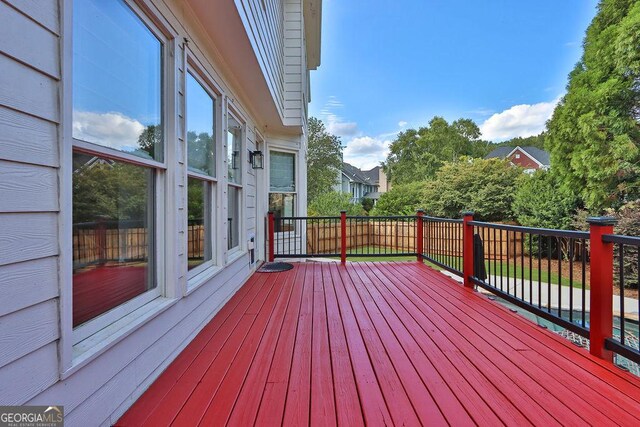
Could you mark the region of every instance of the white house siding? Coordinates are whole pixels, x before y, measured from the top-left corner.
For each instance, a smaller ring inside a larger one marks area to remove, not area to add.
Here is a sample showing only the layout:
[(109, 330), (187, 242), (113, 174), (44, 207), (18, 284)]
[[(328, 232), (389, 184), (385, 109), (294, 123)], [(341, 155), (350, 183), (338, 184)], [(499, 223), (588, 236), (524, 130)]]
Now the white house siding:
[(285, 5), (284, 60), (285, 64), (284, 83), (284, 112), (285, 124), (294, 125), (302, 123), (302, 118), (304, 114), (303, 103), (303, 95), (306, 91), (306, 78), (307, 76), (304, 50), (302, 0), (286, 0)]
[(234, 0), (239, 10), (252, 46), (281, 116), (283, 116), (284, 108), (282, 95), (284, 91), (283, 71), (284, 65), (283, 52), (284, 48), (283, 41), (283, 5), (281, 0)]
[[(71, 360), (72, 343), (65, 320), (70, 318), (69, 272), (68, 237), (60, 235), (71, 208), (61, 193), (68, 192), (71, 143), (67, 136), (71, 118), (63, 114), (71, 84), (62, 78), (72, 40), (62, 37), (70, 16), (72, 0), (0, 0), (0, 187), (0, 404), (64, 405), (67, 426), (108, 425), (116, 421), (219, 310), (253, 272), (246, 250), (231, 260), (224, 261), (222, 243), (218, 243), (219, 262), (227, 265), (197, 287), (189, 287), (186, 271), (186, 180), (184, 128), (185, 38), (188, 49), (220, 92), (216, 108), (224, 108), (226, 99), (233, 100), (234, 111), (245, 124), (246, 146), (243, 153), (243, 227), (241, 234), (243, 250), (249, 237), (255, 234), (259, 257), (264, 259), (264, 215), (267, 209), (267, 172), (251, 169), (245, 157), (248, 150), (255, 150), (256, 131), (269, 124), (256, 122), (248, 105), (242, 105), (232, 74), (226, 76), (224, 63), (201, 23), (181, 0), (139, 0), (143, 8), (156, 16), (174, 33), (175, 49), (169, 55), (175, 66), (172, 105), (166, 106), (176, 119), (170, 120), (166, 159), (170, 166), (166, 174), (167, 220), (165, 270), (167, 288), (162, 297), (149, 304), (146, 313), (130, 319), (129, 323), (110, 335), (103, 331), (104, 340), (84, 354), (85, 361)], [(302, 87), (304, 64), (294, 57), (303, 51), (290, 40), (289, 59), (285, 59), (283, 39), (285, 7), (301, 21), (300, 1), (236, 0), (236, 6), (255, 17), (254, 37), (259, 36), (265, 73), (276, 95), (273, 100), (303, 128)], [(299, 213), (306, 214), (305, 135), (281, 136), (264, 134), (263, 152), (277, 147), (297, 150)], [(226, 204), (224, 178), (218, 180), (215, 207)], [(302, 22), (287, 25), (288, 37), (302, 37)], [(227, 236), (223, 223), (218, 220), (217, 236)], [(223, 123), (216, 122), (219, 139), (225, 134)], [(219, 176), (226, 170), (219, 155)], [(284, 89), (287, 82), (293, 84), (291, 92)]]
[(60, 333), (58, 319), (58, 304), (59, 288), (57, 279), (59, 246), (57, 228), (59, 155), (58, 155), (60, 68), (59, 36), (60, 32), (58, 8), (55, 2), (9, 1), (0, 3), (0, 118), (0, 403), (5, 404), (18, 404), (26, 402), (58, 380), (58, 354), (57, 343)]

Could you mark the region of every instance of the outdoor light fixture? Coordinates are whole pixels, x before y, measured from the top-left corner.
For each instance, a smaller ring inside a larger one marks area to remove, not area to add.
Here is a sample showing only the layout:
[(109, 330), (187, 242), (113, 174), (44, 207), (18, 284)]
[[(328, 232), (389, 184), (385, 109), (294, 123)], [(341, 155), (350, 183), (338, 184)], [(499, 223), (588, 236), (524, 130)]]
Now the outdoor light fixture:
[(254, 151), (253, 152), (249, 150), (249, 161), (251, 164), (253, 169), (264, 169), (264, 156), (262, 152), (258, 150)]

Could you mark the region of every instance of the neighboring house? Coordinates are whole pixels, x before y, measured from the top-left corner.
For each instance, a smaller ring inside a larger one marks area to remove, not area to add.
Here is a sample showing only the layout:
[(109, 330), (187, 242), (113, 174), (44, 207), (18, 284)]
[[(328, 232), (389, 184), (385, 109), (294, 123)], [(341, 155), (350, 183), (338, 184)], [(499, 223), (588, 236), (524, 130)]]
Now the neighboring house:
[(367, 171), (364, 171), (343, 161), (343, 166), (340, 175), (340, 183), (336, 185), (335, 190), (351, 194), (352, 198), (352, 203), (360, 203), (364, 197), (374, 198), (374, 203), (380, 196), (379, 187), (382, 174), (386, 186), (386, 177), (380, 166)]
[(64, 405), (66, 425), (109, 425), (119, 418), (254, 272), (258, 261), (265, 259), (265, 215), (269, 209), (280, 215), (306, 215), (306, 145), (309, 72), (320, 65), (321, 0), (59, 0), (29, 1), (7, 0), (0, 3), (0, 201), (0, 405)]
[(534, 147), (523, 147), (517, 146), (516, 148), (503, 146), (505, 147), (499, 147), (494, 150), (485, 157), (487, 159), (492, 158), (509, 159), (510, 162), (515, 165), (524, 168), (526, 173), (531, 173), (539, 169), (547, 170), (550, 166), (550, 157), (549, 153), (541, 149)]

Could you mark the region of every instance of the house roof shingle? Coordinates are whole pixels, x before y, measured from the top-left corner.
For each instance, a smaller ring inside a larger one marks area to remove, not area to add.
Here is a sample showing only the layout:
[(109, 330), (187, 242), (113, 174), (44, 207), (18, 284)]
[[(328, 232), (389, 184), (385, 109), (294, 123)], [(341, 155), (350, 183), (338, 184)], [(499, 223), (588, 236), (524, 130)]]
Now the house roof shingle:
[(517, 148), (525, 152), (540, 163), (545, 166), (550, 166), (550, 154), (546, 151), (532, 146), (520, 147), (521, 146), (515, 147), (502, 146), (495, 149), (485, 157), (486, 159), (495, 158), (500, 158), (504, 159), (513, 151)]
[(345, 162), (343, 162), (343, 166), (342, 170), (345, 175), (350, 179), (356, 182), (369, 185), (377, 185), (377, 179), (371, 179), (371, 175), (369, 175), (369, 172), (372, 172), (375, 168), (370, 171), (365, 172), (356, 167)]

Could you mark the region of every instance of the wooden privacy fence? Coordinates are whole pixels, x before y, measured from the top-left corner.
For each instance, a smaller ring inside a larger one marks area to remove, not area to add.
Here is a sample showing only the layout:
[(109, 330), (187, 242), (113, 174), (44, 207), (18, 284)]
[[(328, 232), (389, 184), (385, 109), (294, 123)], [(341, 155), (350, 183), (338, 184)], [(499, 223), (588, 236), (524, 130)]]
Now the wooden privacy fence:
[[(384, 221), (372, 221), (347, 219), (346, 240), (347, 251), (365, 247), (372, 246), (397, 250), (403, 249), (407, 252), (416, 252), (416, 222)], [(424, 249), (435, 255), (462, 257), (463, 247), (459, 223), (435, 223), (424, 221)], [(341, 230), (338, 222), (316, 222), (310, 221), (306, 224), (307, 238), (307, 253), (323, 254), (335, 254), (340, 252), (341, 238)], [(521, 255), (523, 234), (518, 232), (510, 232), (508, 236), (506, 230), (483, 230), (480, 234), (483, 241), (487, 241), (491, 237), (491, 244), (484, 247), (485, 259), (492, 259), (503, 260)]]
[[(142, 221), (98, 221), (94, 222), (78, 223), (73, 225), (73, 256), (74, 268), (81, 268), (89, 265), (100, 264), (117, 261), (122, 262), (130, 262), (147, 261), (149, 242), (148, 243), (149, 230)], [(187, 228), (188, 244), (187, 250), (189, 258), (203, 258), (205, 248), (205, 229), (202, 220), (190, 220)]]

